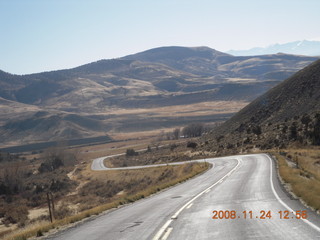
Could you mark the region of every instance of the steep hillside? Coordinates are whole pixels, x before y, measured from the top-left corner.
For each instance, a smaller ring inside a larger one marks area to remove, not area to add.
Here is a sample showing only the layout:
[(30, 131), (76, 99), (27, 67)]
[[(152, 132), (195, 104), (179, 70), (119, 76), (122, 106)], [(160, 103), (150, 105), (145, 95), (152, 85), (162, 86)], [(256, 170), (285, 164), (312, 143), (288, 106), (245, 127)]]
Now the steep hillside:
[(302, 144), (320, 144), (320, 60), (318, 60), (270, 90), (266, 93), (255, 100), (218, 128), (206, 136), (206, 140), (211, 140), (211, 144), (218, 145), (229, 143), (229, 145), (238, 146), (248, 143), (262, 148), (279, 147), (295, 142)]

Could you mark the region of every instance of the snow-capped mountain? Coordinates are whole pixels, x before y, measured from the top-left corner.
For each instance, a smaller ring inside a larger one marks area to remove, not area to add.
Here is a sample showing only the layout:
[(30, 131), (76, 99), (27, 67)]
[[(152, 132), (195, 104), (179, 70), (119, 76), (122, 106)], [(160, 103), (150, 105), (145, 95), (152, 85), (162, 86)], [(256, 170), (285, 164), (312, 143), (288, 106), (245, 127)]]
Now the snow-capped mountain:
[(261, 55), (270, 54), (283, 53), (299, 55), (316, 56), (320, 56), (320, 41), (314, 41), (302, 40), (304, 41), (299, 41), (291, 42), (283, 44), (274, 44), (264, 48), (260, 47), (253, 48), (248, 50), (231, 50), (226, 53), (228, 53), (237, 56), (248, 56)]

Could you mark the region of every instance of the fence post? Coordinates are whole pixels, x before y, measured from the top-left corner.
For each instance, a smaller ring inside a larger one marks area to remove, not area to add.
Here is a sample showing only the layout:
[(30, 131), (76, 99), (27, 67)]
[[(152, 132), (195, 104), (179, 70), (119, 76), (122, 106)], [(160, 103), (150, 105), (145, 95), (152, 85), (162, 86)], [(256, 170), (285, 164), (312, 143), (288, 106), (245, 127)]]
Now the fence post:
[(53, 196), (51, 192), (47, 192), (47, 199), (49, 212), (51, 224), (54, 220), (54, 212), (55, 208), (53, 198)]

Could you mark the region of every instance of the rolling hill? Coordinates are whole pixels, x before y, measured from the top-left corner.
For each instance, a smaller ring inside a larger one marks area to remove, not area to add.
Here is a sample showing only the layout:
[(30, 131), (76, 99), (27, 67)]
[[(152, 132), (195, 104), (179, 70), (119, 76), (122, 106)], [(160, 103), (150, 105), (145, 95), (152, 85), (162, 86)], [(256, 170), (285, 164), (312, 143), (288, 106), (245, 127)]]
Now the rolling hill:
[[(294, 73), (317, 59), (313, 57), (280, 54), (250, 57), (237, 57), (205, 47), (188, 48), (184, 47), (162, 47), (117, 59), (102, 60), (70, 69), (26, 75), (15, 75), (0, 71), (0, 121), (1, 140), (1, 144), (12, 144), (36, 141), (43, 141), (98, 136), (110, 131), (139, 131), (173, 127), (188, 123), (187, 112), (189, 116), (190, 121), (199, 121), (212, 122), (225, 120), (245, 105)], [(219, 101), (227, 106), (221, 116), (215, 107)], [(209, 103), (213, 108), (197, 109), (191, 112), (187, 109), (196, 106), (204, 106)], [(182, 120), (181, 113), (170, 111), (176, 106), (180, 106), (184, 115)], [(206, 113), (196, 114), (204, 109)]]

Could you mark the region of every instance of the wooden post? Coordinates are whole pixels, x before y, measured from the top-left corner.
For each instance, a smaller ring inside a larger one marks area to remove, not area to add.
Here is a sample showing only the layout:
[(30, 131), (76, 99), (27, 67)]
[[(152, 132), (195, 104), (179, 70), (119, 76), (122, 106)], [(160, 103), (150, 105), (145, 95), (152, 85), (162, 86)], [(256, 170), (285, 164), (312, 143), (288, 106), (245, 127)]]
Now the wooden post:
[(47, 198), (49, 213), (51, 224), (53, 221), (53, 217), (51, 209), (51, 203), (50, 199), (49, 192), (47, 194)]
[(50, 191), (51, 201), (52, 208), (53, 216), (55, 215), (54, 212), (55, 212), (55, 208), (53, 195)]
[(51, 192), (48, 192), (47, 194), (47, 198), (49, 213), (51, 224), (54, 220), (54, 212), (55, 208), (53, 198), (53, 196)]

